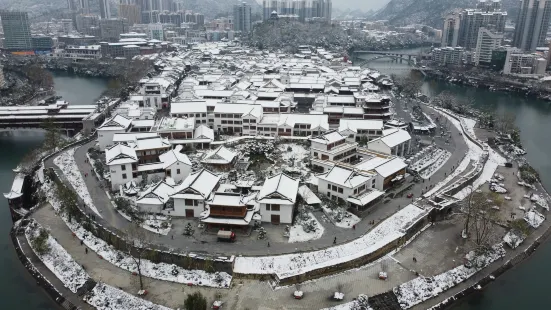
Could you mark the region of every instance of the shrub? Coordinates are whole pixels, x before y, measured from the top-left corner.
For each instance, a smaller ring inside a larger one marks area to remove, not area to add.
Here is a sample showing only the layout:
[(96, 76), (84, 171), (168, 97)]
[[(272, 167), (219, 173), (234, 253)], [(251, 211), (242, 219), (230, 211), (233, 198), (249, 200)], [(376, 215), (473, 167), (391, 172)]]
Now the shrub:
[(206, 310), (207, 308), (207, 303), (206, 299), (201, 293), (197, 292), (194, 293), (186, 297), (183, 308), (186, 310)]

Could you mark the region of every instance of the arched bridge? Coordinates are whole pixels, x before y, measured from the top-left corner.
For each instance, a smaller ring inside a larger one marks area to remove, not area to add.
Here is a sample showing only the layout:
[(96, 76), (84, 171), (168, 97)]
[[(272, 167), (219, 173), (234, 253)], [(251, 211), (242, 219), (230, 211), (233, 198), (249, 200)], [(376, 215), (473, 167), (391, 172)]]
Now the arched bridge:
[[(370, 62), (378, 59), (387, 58), (403, 61), (407, 61), (411, 65), (416, 65), (418, 59), (416, 58), (420, 56), (417, 52), (416, 54), (412, 53), (391, 51), (376, 51), (361, 50), (353, 52), (352, 57), (353, 62), (357, 62), (361, 65), (364, 65)], [(367, 59), (363, 58), (359, 58), (360, 55), (373, 55), (375, 56)]]

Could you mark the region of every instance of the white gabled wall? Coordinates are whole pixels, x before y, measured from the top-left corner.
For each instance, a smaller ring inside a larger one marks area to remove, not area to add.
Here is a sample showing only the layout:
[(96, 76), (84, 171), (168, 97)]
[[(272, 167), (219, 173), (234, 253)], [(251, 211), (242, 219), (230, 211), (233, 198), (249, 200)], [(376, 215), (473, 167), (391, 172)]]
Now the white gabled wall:
[(202, 200), (195, 200), (198, 202), (196, 206), (185, 205), (185, 199), (181, 198), (174, 198), (174, 210), (169, 213), (167, 211), (163, 211), (163, 213), (173, 216), (185, 217), (186, 215), (186, 209), (190, 209), (194, 210), (194, 217), (196, 218), (200, 216), (200, 213), (204, 211), (204, 201)]
[[(171, 177), (174, 181), (178, 183), (188, 177), (191, 172), (191, 166), (188, 165), (181, 162), (176, 162), (165, 169), (171, 171)], [(179, 175), (178, 173), (178, 168), (180, 171)]]
[(102, 129), (98, 130), (98, 142), (100, 151), (105, 151), (105, 149), (109, 146), (113, 145), (113, 138), (115, 133), (123, 133), (127, 131), (123, 130), (100, 130)]
[[(128, 163), (129, 164), (113, 165), (109, 165), (109, 171), (111, 176), (111, 180), (112, 190), (116, 191), (119, 190), (120, 185), (122, 185), (128, 182), (133, 180), (132, 173), (132, 164)], [(124, 173), (126, 176), (126, 178), (123, 178)], [(123, 170), (123, 165), (125, 168), (125, 170)]]
[(271, 214), (280, 215), (280, 223), (283, 224), (291, 224), (293, 219), (293, 215), (294, 205), (292, 204), (280, 204), (280, 211), (276, 211), (266, 210), (266, 204), (261, 202), (260, 207), (260, 211), (261, 217), (263, 222), (271, 222)]

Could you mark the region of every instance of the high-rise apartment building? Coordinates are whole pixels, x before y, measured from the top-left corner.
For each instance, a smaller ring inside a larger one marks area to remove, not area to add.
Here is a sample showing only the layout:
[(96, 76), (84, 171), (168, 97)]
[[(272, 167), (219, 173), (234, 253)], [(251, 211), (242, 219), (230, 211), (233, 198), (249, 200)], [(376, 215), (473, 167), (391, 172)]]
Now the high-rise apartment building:
[(119, 17), (124, 18), (127, 20), (130, 26), (141, 23), (141, 17), (142, 15), (140, 6), (135, 4), (125, 4), (121, 3), (120, 5), (119, 3)]
[(32, 50), (32, 42), (30, 30), (30, 26), (27, 12), (7, 11), (0, 11), (0, 17), (4, 34), (4, 49), (9, 50)]
[(85, 15), (81, 14), (76, 16), (76, 27), (77, 31), (83, 34), (90, 35), (97, 35), (99, 32), (99, 19), (97, 15)]
[(238, 5), (234, 5), (234, 30), (244, 32), (249, 32), (252, 30), (251, 13), (251, 6), (245, 3), (243, 3)]
[(503, 33), (493, 31), (482, 26), (479, 30), (477, 44), (474, 55), (474, 62), (477, 67), (481, 64), (489, 64), (491, 63), (493, 51), (498, 49), (501, 45), (504, 37)]
[(107, 19), (111, 18), (111, 15), (110, 4), (109, 0), (97, 0), (99, 1), (100, 15), (102, 19)]
[(459, 38), (460, 26), (460, 15), (454, 13), (448, 15), (444, 20), (444, 28), (443, 26), (441, 45), (443, 47), (456, 47), (458, 43)]
[(517, 20), (513, 41), (514, 46), (526, 51), (535, 51), (537, 47), (544, 46), (547, 32), (548, 31), (551, 14), (551, 0), (521, 0), (520, 3), (521, 6)]
[(102, 40), (112, 41), (112, 42), (120, 40), (120, 34), (128, 32), (128, 22), (123, 19), (117, 19), (113, 18), (111, 19), (104, 19), (100, 20), (100, 24), (101, 36)]
[(79, 7), (78, 8), (80, 13), (83, 14), (89, 14), (91, 13), (90, 8), (90, 1), (88, 0), (78, 0)]
[(302, 22), (312, 19), (320, 19), (328, 21), (331, 21), (332, 4), (332, 0), (263, 0), (263, 20), (269, 20), (273, 12), (275, 12), (279, 15), (288, 16), (292, 16)]
[(479, 30), (482, 27), (494, 29), (497, 32), (504, 32), (505, 27), (505, 23), (507, 16), (507, 12), (501, 10), (501, 0), (490, 0), (484, 1), (479, 1), (479, 2), (475, 9), (469, 9), (461, 11), (460, 20), (460, 30), (457, 45), (463, 47), (467, 50), (473, 50), (476, 48)]

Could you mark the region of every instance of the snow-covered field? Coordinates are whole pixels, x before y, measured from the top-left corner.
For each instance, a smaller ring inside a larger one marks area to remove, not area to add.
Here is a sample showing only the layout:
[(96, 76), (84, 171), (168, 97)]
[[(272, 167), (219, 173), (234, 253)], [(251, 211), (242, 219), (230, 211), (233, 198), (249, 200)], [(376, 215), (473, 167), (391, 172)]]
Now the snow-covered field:
[[(76, 293), (78, 289), (89, 279), (88, 275), (79, 264), (76, 263), (73, 259), (57, 241), (49, 234), (46, 242), (49, 248), (48, 252), (42, 255), (38, 254), (34, 248), (32, 249), (41, 260), (56, 276), (71, 292)], [(41, 227), (39, 224), (33, 221), (25, 230), (25, 234), (28, 242), (31, 247), (33, 245), (31, 241), (34, 237), (38, 235)]]
[(360, 238), (347, 243), (320, 250), (308, 252), (273, 256), (255, 257), (236, 257), (234, 265), (234, 272), (244, 274), (276, 274), (280, 279), (302, 274), (306, 272), (352, 260), (369, 254), (377, 250), (395, 240), (405, 235), (405, 229), (427, 214), (430, 210), (423, 209), (411, 204), (402, 209), (382, 222)]
[(331, 218), (333, 223), (338, 227), (343, 228), (351, 228), (355, 225), (361, 221), (361, 219), (355, 215), (343, 209), (339, 212), (343, 212), (344, 214), (341, 221), (337, 221), (335, 218), (335, 213), (338, 212), (338, 211), (333, 210), (325, 205), (321, 205), (322, 209), (326, 216)]
[(305, 242), (321, 238), (324, 232), (324, 228), (312, 213), (308, 213), (310, 218), (310, 219), (314, 221), (316, 227), (315, 231), (307, 232), (304, 229), (302, 222), (298, 221), (295, 225), (291, 226), (289, 233), (289, 238), (288, 242), (290, 243)]
[[(142, 275), (156, 279), (179, 283), (220, 288), (230, 287), (232, 276), (224, 272), (208, 273), (202, 270), (188, 270), (172, 264), (160, 263), (155, 263), (149, 260), (142, 259), (141, 264)], [(104, 241), (94, 236), (79, 224), (68, 220), (65, 216), (61, 216), (71, 231), (91, 249), (107, 261), (122, 269), (132, 272), (137, 272), (137, 267), (133, 259), (126, 253), (115, 249)], [(54, 191), (48, 189), (52, 182), (43, 185), (43, 189), (50, 203), (56, 210), (60, 211), (58, 199), (53, 195)]]
[(149, 301), (139, 298), (114, 287), (102, 283), (98, 283), (90, 293), (85, 296), (85, 301), (99, 310), (171, 310), (170, 308), (155, 304)]
[(418, 277), (412, 280), (402, 284), (393, 289), (402, 309), (408, 309), (424, 301), (437, 296), (441, 293), (455, 286), (469, 278), (496, 260), (505, 255), (505, 251), (501, 243), (492, 248), (492, 250), (470, 260), (473, 264), (469, 269), (464, 264), (433, 277)]
[(86, 206), (99, 216), (102, 217), (101, 213), (97, 209), (94, 204), (91, 198), (86, 185), (75, 161), (74, 154), (77, 148), (72, 148), (65, 151), (55, 158), (53, 162), (63, 173), (67, 179), (84, 202)]

